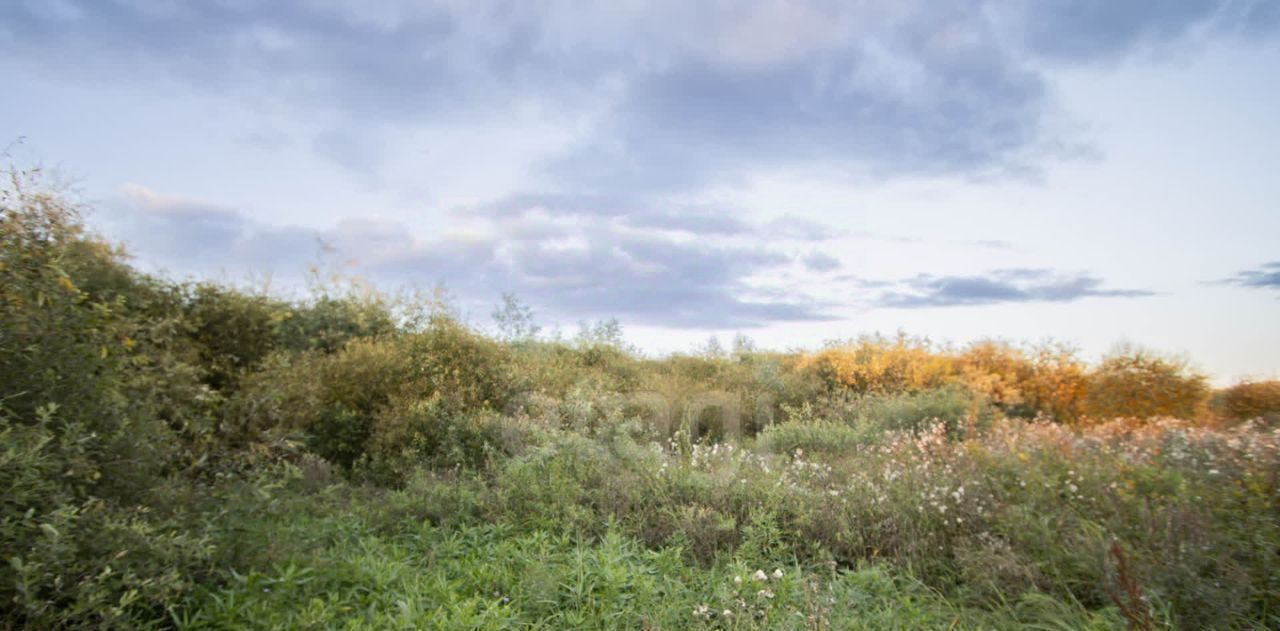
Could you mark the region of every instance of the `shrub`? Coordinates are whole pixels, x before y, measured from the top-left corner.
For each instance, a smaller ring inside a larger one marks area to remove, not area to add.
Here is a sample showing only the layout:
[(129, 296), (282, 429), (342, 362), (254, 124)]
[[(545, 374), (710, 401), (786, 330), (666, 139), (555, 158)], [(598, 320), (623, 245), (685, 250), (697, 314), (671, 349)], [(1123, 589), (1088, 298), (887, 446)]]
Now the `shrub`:
[(292, 314), (287, 304), (265, 295), (248, 293), (209, 283), (200, 283), (191, 288), (186, 303), (184, 319), (191, 332), (191, 337), (198, 345), (202, 362), (208, 372), (208, 383), (217, 390), (228, 390), (233, 388), (242, 374), (253, 369), (277, 347), (281, 325)]
[(859, 393), (872, 393), (916, 391), (945, 385), (953, 376), (955, 369), (952, 359), (946, 355), (935, 351), (928, 342), (900, 336), (892, 341), (881, 337), (864, 338), (856, 342), (832, 347), (801, 358), (797, 367), (803, 371), (813, 371), (831, 388), (846, 388)]
[(961, 381), (971, 390), (1005, 409), (1020, 405), (1024, 402), (1023, 384), (1034, 372), (1034, 364), (1022, 351), (1006, 343), (994, 341), (981, 341), (970, 345), (957, 356), (957, 368)]
[(1063, 423), (1073, 423), (1079, 420), (1084, 413), (1087, 384), (1085, 365), (1077, 358), (1075, 350), (1063, 345), (1045, 344), (1031, 350), (1028, 365), (1024, 366), (1019, 376), (1020, 403), (1008, 406), (1007, 410), (1011, 415), (1027, 418), (1044, 416)]
[(1216, 397), (1216, 406), (1228, 417), (1235, 420), (1246, 420), (1260, 418), (1274, 424), (1280, 419), (1280, 380), (1271, 380), (1267, 381), (1246, 381), (1220, 391)]
[(504, 409), (513, 396), (523, 389), (517, 381), (510, 352), (503, 346), (470, 330), (454, 319), (445, 315), (438, 314), (431, 317), (425, 330), (406, 337), (404, 349), (407, 363), (406, 380), (412, 384), (416, 395), (422, 397), (441, 396), (444, 403), (463, 410)]
[(1095, 419), (1122, 417), (1148, 418), (1166, 416), (1187, 419), (1197, 418), (1203, 414), (1210, 392), (1206, 377), (1191, 371), (1185, 363), (1161, 357), (1146, 351), (1134, 349), (1123, 349), (1107, 358), (1088, 374), (1085, 413)]
[(873, 432), (897, 431), (920, 432), (941, 421), (950, 436), (958, 437), (967, 419), (977, 420), (980, 404), (969, 391), (957, 385), (953, 385), (920, 392), (861, 397), (855, 405), (858, 423)]
[(399, 402), (378, 413), (374, 420), (360, 467), (362, 474), (369, 479), (387, 484), (399, 485), (409, 473), (420, 467), (439, 470), (482, 469), (492, 458), (503, 458), (517, 452), (524, 442), (523, 432), (495, 413), (482, 410), (461, 410), (450, 404), (440, 393), (426, 399)]
[(804, 422), (790, 421), (767, 427), (757, 438), (757, 444), (762, 448), (775, 454), (792, 454), (799, 450), (810, 453), (842, 453), (849, 452), (859, 445), (866, 444), (870, 439), (866, 430), (839, 423), (827, 421)]
[(348, 342), (356, 339), (391, 336), (396, 328), (388, 305), (378, 294), (358, 293), (353, 291), (345, 295), (334, 296), (326, 294), (295, 306), (281, 324), (278, 343), (280, 347), (297, 351), (317, 350), (324, 353), (335, 353)]

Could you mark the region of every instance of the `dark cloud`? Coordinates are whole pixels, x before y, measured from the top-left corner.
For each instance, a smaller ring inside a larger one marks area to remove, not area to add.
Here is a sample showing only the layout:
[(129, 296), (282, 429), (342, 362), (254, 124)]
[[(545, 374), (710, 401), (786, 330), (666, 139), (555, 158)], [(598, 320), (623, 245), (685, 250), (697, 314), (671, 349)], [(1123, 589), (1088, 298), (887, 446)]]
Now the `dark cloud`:
[(1280, 260), (1262, 264), (1258, 269), (1240, 271), (1233, 277), (1219, 281), (1218, 284), (1228, 284), (1242, 287), (1280, 290)]
[(1021, 173), (1062, 142), (1045, 136), (1046, 96), (1041, 62), (1086, 63), (1187, 40), (1190, 32), (1273, 36), (1280, 21), (1274, 0), (1190, 0), (1175, 2), (1124, 0), (1048, 0), (1034, 3), (926, 2), (853, 3), (830, 0), (719, 3), (655, 2), (639, 10), (623, 10), (613, 3), (519, 3), (315, 0), (307, 2), (164, 2), (129, 0), (17, 0), (0, 3), (0, 55), (58, 74), (111, 83), (181, 79), (241, 102), (294, 107), (297, 114), (337, 126), (311, 142), (318, 153), (359, 170), (376, 168), (381, 142), (369, 129), (406, 124), (484, 123), (515, 102), (534, 102), (551, 112), (599, 114), (592, 134), (544, 167), (569, 190), (623, 193), (686, 190), (715, 181), (730, 181), (753, 169), (816, 163), (884, 175)]
[(757, 234), (758, 226), (727, 224), (703, 217), (691, 222), (677, 215), (669, 226), (658, 221), (663, 212), (601, 213), (602, 206), (577, 199), (558, 205), (554, 197), (525, 197), (458, 213), (481, 221), (474, 236), (441, 236), (419, 240), (399, 223), (351, 218), (325, 230), (262, 224), (238, 212), (161, 195), (140, 186), (128, 190), (131, 203), (102, 216), (109, 233), (128, 235), (130, 248), (145, 261), (176, 272), (199, 275), (218, 268), (230, 275), (271, 272), (283, 284), (298, 280), (301, 272), (319, 257), (321, 244), (341, 261), (351, 261), (354, 271), (384, 286), (429, 286), (442, 281), (464, 302), (487, 304), (502, 291), (514, 291), (548, 316), (569, 319), (617, 317), (628, 323), (697, 328), (752, 328), (773, 322), (832, 319), (824, 306), (792, 288), (773, 287), (753, 280), (754, 276), (792, 263), (795, 257), (760, 240), (744, 246), (738, 233)]
[(1068, 302), (1091, 297), (1141, 297), (1155, 295), (1152, 291), (1128, 289), (1104, 289), (1102, 279), (1084, 274), (1062, 274), (1042, 269), (1007, 269), (994, 271), (984, 275), (962, 276), (945, 276), (921, 275), (900, 281), (879, 296), (874, 303), (878, 306), (896, 308), (915, 308), (988, 305), (1006, 303), (1049, 302)]
[(1173, 2), (1147, 2), (1140, 0), (1043, 0), (1027, 13), (1024, 40), (1029, 49), (1038, 55), (1055, 60), (1075, 62), (1123, 55), (1137, 48), (1157, 47), (1181, 40), (1196, 28), (1219, 32), (1263, 35), (1274, 31), (1280, 18), (1275, 0), (1246, 0), (1231, 2), (1220, 0), (1180, 0)]
[[(918, 72), (909, 85), (894, 85), (895, 78), (869, 76), (867, 53), (856, 48), (842, 49), (822, 60), (802, 59), (761, 68), (744, 68), (692, 61), (663, 73), (639, 78), (630, 86), (627, 98), (600, 131), (599, 143), (589, 143), (552, 166), (565, 182), (600, 190), (634, 187), (676, 191), (753, 168), (792, 164), (829, 163), (888, 175), (962, 173), (999, 169), (1038, 139), (1043, 93), (1041, 78), (1001, 57), (993, 39), (976, 43), (983, 51), (938, 51), (936, 58), (904, 58), (905, 68), (887, 67), (877, 73)], [(926, 41), (903, 42), (902, 50), (928, 49)], [(926, 31), (922, 40), (939, 34)]]

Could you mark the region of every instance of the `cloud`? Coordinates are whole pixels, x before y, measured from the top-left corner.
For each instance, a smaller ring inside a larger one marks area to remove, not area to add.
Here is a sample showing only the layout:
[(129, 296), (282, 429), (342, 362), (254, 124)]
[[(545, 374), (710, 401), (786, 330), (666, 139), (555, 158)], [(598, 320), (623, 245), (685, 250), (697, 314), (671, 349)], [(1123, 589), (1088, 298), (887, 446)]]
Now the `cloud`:
[(1153, 291), (1132, 289), (1104, 289), (1102, 279), (1085, 274), (1064, 274), (1042, 269), (1005, 269), (990, 272), (984, 275), (960, 276), (939, 276), (924, 274), (899, 281), (878, 296), (875, 301), (876, 306), (892, 308), (917, 308), (988, 305), (1008, 303), (1052, 302), (1068, 302), (1091, 297), (1142, 297), (1154, 295)]
[(1228, 284), (1242, 287), (1251, 288), (1280, 290), (1280, 261), (1273, 261), (1262, 265), (1256, 269), (1240, 271), (1233, 277), (1216, 282), (1219, 284)]
[(841, 265), (840, 261), (832, 256), (818, 251), (814, 251), (802, 259), (805, 267), (811, 271), (820, 272), (828, 272), (840, 269)]
[(1157, 47), (1184, 40), (1195, 31), (1253, 35), (1270, 35), (1280, 21), (1280, 13), (1272, 0), (1246, 0), (1238, 2), (1225, 2), (1221, 0), (1181, 0), (1177, 2), (1157, 3), (1123, 0), (1048, 0), (1036, 4), (1035, 9), (1026, 13), (1023, 40), (1031, 52), (1051, 60), (1075, 62), (1121, 56), (1137, 48)]
[(1154, 47), (1184, 45), (1195, 36), (1272, 37), (1280, 24), (1280, 10), (1269, 0), (1188, 0), (1180, 3), (1115, 0), (1050, 0), (1035, 3), (843, 2), (832, 0), (702, 3), (662, 0), (640, 5), (558, 1), (529, 3), (320, 0), (286, 3), (233, 1), (185, 3), (112, 0), (21, 1), (0, 3), (0, 53), (59, 75), (114, 84), (181, 79), (234, 101), (289, 111), (323, 129), (311, 144), (318, 153), (357, 170), (376, 168), (383, 143), (374, 133), (381, 127), (486, 125), (525, 103), (585, 125), (578, 142), (537, 159), (543, 173), (568, 191), (625, 194), (684, 191), (781, 165), (822, 165), (878, 175), (1022, 173), (1064, 144), (1048, 130), (1045, 65), (1096, 63)]
[(550, 317), (571, 319), (617, 317), (629, 323), (692, 328), (752, 328), (775, 322), (832, 319), (825, 305), (792, 288), (761, 280), (762, 275), (795, 262), (795, 256), (783, 244), (793, 241), (782, 237), (763, 238), (761, 225), (725, 222), (705, 213), (686, 214), (629, 207), (629, 212), (602, 210), (624, 208), (603, 199), (560, 198), (553, 196), (523, 196), (456, 212), (459, 229), (428, 239), (418, 239), (402, 224), (365, 218), (347, 219), (325, 229), (263, 224), (233, 210), (161, 194), (134, 184), (126, 189), (128, 204), (113, 208), (104, 219), (110, 232), (127, 235), (132, 251), (147, 263), (192, 275), (219, 269), (228, 274), (273, 271), (285, 282), (316, 260), (322, 244), (341, 260), (352, 260), (353, 270), (382, 285), (432, 285), (442, 280), (462, 301), (486, 305), (503, 291), (513, 291)]
[(999, 250), (1010, 250), (1014, 249), (1014, 244), (1008, 240), (988, 239), (980, 239), (978, 240), (965, 240), (957, 241), (956, 244), (980, 248)]
[(743, 218), (748, 213), (743, 209), (730, 207), (657, 202), (643, 198), (600, 194), (515, 194), (463, 211), (463, 215), (476, 215), (502, 221), (531, 230), (546, 228), (548, 220), (583, 222), (606, 220), (619, 226), (639, 230), (654, 230), (697, 237), (737, 237), (770, 241), (818, 242), (842, 236), (840, 231), (820, 222), (784, 215), (764, 223), (753, 223)]
[(161, 194), (137, 183), (124, 186), (125, 205), (108, 208), (96, 218), (110, 235), (125, 241), (132, 251), (177, 274), (204, 276), (216, 271), (239, 276), (285, 271), (301, 272), (306, 263), (314, 260), (322, 249), (322, 234), (305, 228), (272, 226), (251, 221), (242, 213), (202, 202)]

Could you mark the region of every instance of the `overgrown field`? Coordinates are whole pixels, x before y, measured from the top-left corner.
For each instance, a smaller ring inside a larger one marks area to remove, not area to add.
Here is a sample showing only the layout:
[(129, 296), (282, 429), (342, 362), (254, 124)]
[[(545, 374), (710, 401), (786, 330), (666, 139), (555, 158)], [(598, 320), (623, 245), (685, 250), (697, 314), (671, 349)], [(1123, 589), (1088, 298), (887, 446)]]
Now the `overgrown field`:
[(1245, 383), (1216, 392), (1184, 362), (1128, 348), (1090, 366), (1067, 347), (986, 342), (956, 348), (907, 337), (850, 339), (814, 352), (762, 352), (746, 342), (655, 360), (627, 348), (612, 323), (587, 326), (573, 339), (537, 335), (527, 310), (508, 299), (491, 333), (461, 320), (443, 300), (389, 297), (350, 283), (318, 282), (309, 296), (291, 299), (214, 284), (174, 282), (137, 273), (118, 250), (85, 231), (73, 206), (41, 185), (37, 174), (13, 173), (0, 202), (0, 628), (595, 628), (706, 629), (1280, 628), (1280, 382)]

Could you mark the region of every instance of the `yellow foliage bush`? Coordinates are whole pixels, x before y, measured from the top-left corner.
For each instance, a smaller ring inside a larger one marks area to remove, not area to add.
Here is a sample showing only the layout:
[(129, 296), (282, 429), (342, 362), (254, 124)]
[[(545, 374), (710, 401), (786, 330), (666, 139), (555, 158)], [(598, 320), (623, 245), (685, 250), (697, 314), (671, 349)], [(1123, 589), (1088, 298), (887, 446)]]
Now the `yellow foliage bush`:
[(1033, 370), (1032, 364), (1020, 350), (1006, 343), (994, 341), (981, 341), (971, 345), (958, 355), (956, 362), (958, 376), (970, 390), (986, 397), (992, 402), (1003, 407), (1017, 405), (1023, 403), (1022, 382)]
[(1062, 422), (1074, 422), (1083, 415), (1086, 390), (1085, 368), (1070, 348), (1053, 345), (1044, 345), (1027, 351), (1000, 341), (979, 341), (958, 352), (934, 347), (923, 341), (900, 337), (894, 340), (868, 338), (799, 357), (795, 365), (797, 370), (814, 374), (831, 389), (845, 389), (861, 394), (916, 392), (958, 383), (1012, 415), (1029, 417), (1045, 415)]
[(1071, 423), (1078, 421), (1084, 415), (1086, 394), (1088, 386), (1085, 367), (1072, 350), (1064, 346), (1044, 345), (1034, 350), (1030, 359), (1030, 370), (1020, 381), (1024, 408), (1028, 416), (1044, 414), (1060, 422)]
[(1219, 393), (1219, 407), (1231, 419), (1242, 420), (1280, 416), (1280, 380), (1268, 380), (1264, 381), (1247, 381), (1225, 389)]
[(877, 337), (861, 339), (853, 343), (829, 348), (800, 358), (797, 367), (803, 371), (814, 371), (830, 387), (842, 387), (861, 393), (910, 392), (940, 387), (951, 381), (955, 371), (954, 360), (946, 354), (935, 352), (927, 342), (903, 337), (892, 340)]
[(1182, 362), (1166, 358), (1141, 350), (1125, 349), (1104, 359), (1100, 365), (1088, 374), (1087, 393), (1085, 400), (1085, 411), (1088, 417), (1095, 419), (1130, 417), (1143, 419), (1163, 416), (1194, 420), (1204, 414), (1210, 395), (1210, 390), (1206, 377), (1193, 372)]

